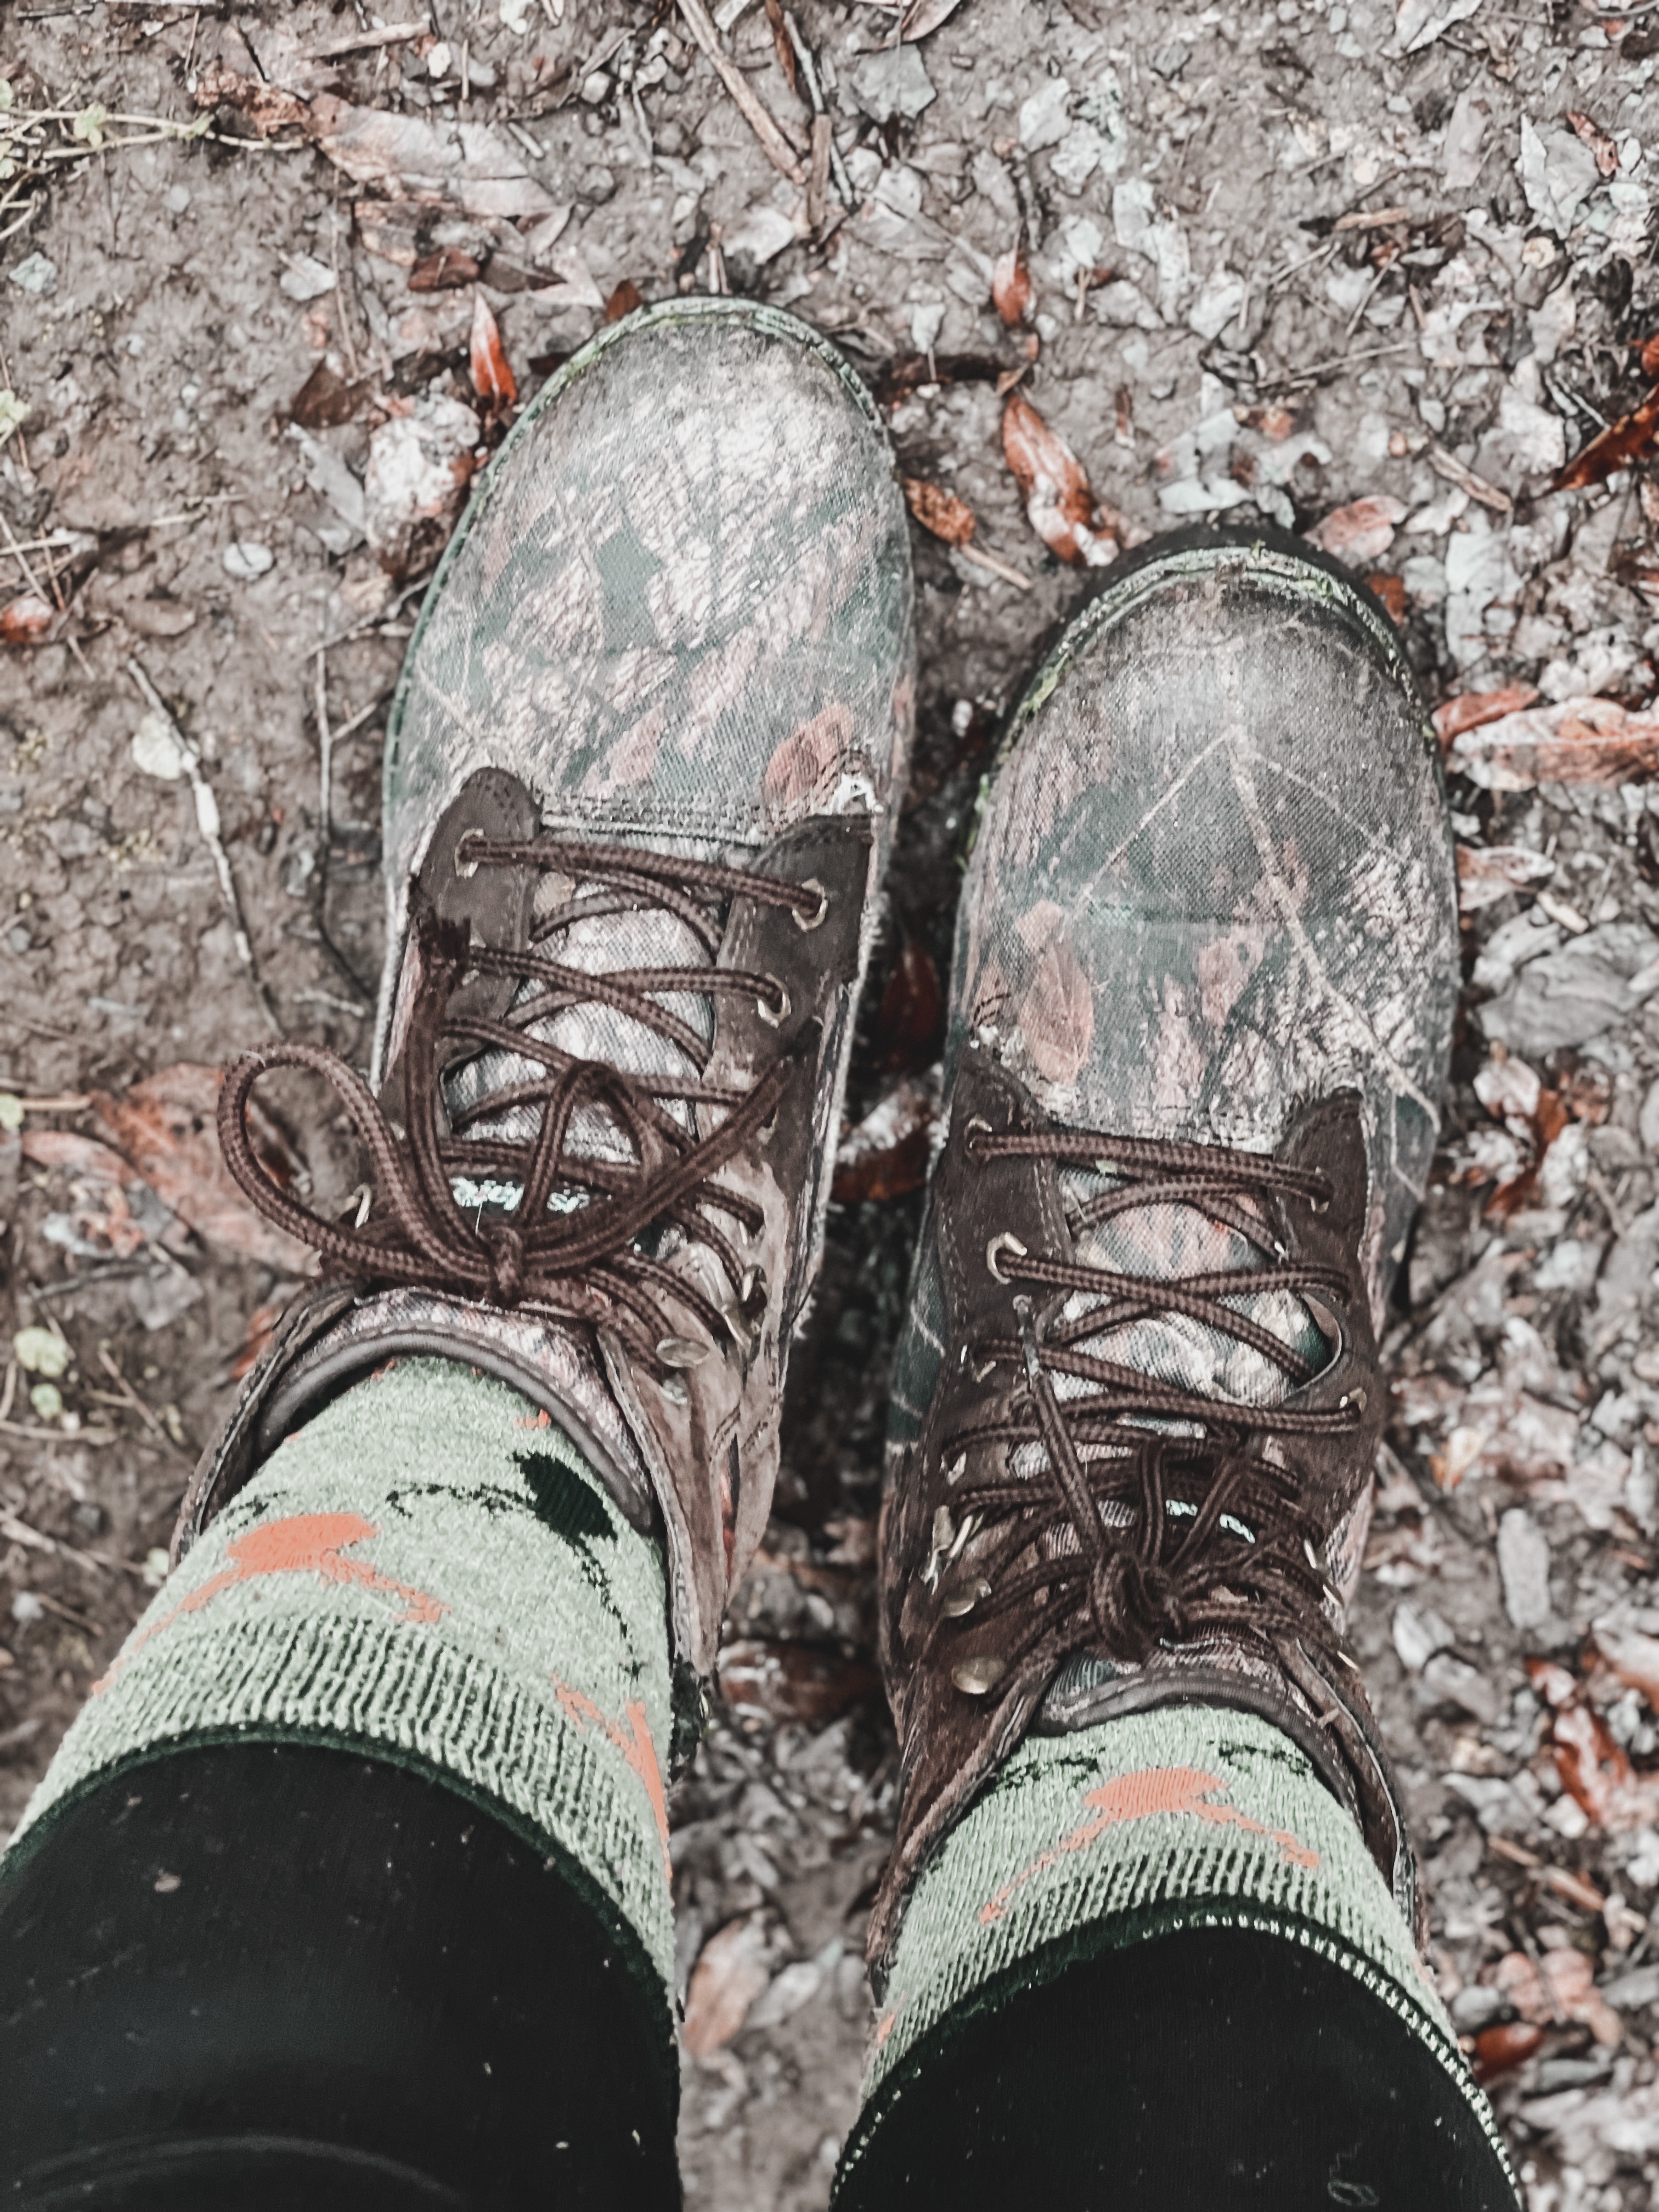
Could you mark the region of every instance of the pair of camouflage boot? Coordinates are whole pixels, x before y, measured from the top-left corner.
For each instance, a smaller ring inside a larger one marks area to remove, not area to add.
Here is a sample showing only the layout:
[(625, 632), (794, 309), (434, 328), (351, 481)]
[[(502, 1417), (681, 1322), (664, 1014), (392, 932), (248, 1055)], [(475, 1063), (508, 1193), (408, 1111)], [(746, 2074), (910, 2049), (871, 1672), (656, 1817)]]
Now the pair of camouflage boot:
[[(366, 1372), (401, 1354), (460, 1361), (508, 1382), (564, 1431), (628, 1518), (663, 1546), (680, 1705), (693, 1722), (728, 1601), (768, 1523), (789, 1346), (812, 1297), (857, 1007), (907, 775), (914, 707), (913, 591), (905, 512), (887, 441), (864, 389), (830, 345), (786, 315), (712, 300), (652, 309), (605, 333), (554, 379), (496, 457), (429, 594), (392, 715), (384, 778), (389, 948), (370, 1085), (320, 1048), (285, 1044), (243, 1061), (224, 1086), (220, 1124), (229, 1166), (267, 1215), (320, 1253), (323, 1278), (289, 1312), (185, 1503), (183, 1552), (280, 1443)], [(1333, 562), (1273, 532), (1193, 531), (1119, 562), (1057, 642), (1014, 714), (985, 792), (960, 905), (938, 1150), (896, 1369), (879, 1563), (883, 1657), (902, 1749), (900, 1830), (870, 1935), (878, 1977), (919, 1868), (1027, 1737), (1194, 1703), (1249, 1711), (1291, 1736), (1354, 1819), (1408, 1923), (1414, 1876), (1398, 1799), (1343, 1627), (1363, 1552), (1382, 1401), (1376, 1346), (1385, 1301), (1434, 1146), (1457, 983), (1455, 880), (1432, 734), (1386, 617)], [(375, 1197), (364, 1218), (323, 1221), (270, 1182), (251, 1149), (245, 1109), (262, 1074), (288, 1066), (326, 1077), (371, 1156)]]

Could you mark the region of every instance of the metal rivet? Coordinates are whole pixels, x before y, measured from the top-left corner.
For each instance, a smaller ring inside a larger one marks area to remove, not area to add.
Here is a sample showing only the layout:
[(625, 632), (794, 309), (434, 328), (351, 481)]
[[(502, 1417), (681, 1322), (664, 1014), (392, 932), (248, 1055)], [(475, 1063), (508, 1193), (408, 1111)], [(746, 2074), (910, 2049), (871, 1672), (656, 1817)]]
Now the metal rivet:
[(678, 1369), (690, 1369), (698, 1366), (708, 1357), (710, 1346), (685, 1337), (668, 1336), (660, 1340), (657, 1346), (657, 1356), (669, 1367)]
[(1028, 1257), (1028, 1248), (1010, 1232), (1000, 1232), (988, 1241), (986, 1249), (986, 1265), (995, 1279), (1005, 1284), (1011, 1279), (1002, 1272), (999, 1261), (1005, 1253), (1018, 1258)]
[(991, 1585), (983, 1577), (974, 1577), (951, 1584), (942, 1594), (940, 1601), (941, 1610), (947, 1618), (960, 1618), (970, 1613), (975, 1605), (991, 1595)]
[(776, 978), (769, 974), (764, 980), (776, 994), (778, 1003), (775, 1008), (764, 998), (757, 999), (757, 1011), (761, 1019), (772, 1027), (778, 1027), (789, 1017), (793, 1003), (787, 988)]
[(814, 930), (822, 924), (825, 917), (830, 902), (829, 895), (822, 883), (816, 878), (808, 878), (799, 886), (800, 890), (816, 892), (818, 899), (817, 911), (809, 915), (804, 915), (798, 909), (791, 908), (797, 927), (804, 932)]
[(951, 1680), (954, 1686), (965, 1694), (975, 1697), (987, 1695), (1006, 1673), (1007, 1661), (996, 1655), (984, 1654), (972, 1656), (957, 1662), (951, 1669)]
[(945, 1481), (952, 1486), (959, 1480), (966, 1469), (968, 1455), (965, 1449), (944, 1470)]

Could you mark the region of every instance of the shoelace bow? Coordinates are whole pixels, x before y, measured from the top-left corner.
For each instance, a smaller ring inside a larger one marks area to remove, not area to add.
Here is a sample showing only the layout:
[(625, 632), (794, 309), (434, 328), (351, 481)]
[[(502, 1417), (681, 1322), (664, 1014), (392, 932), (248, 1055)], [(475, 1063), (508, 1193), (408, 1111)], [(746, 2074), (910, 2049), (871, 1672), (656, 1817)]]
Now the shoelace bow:
[[(715, 1217), (750, 1238), (763, 1223), (759, 1206), (715, 1181), (720, 1170), (766, 1128), (793, 1074), (793, 1061), (780, 1055), (746, 1091), (704, 1081), (713, 1048), (657, 995), (752, 995), (765, 1019), (780, 1025), (791, 1009), (777, 978), (714, 965), (722, 934), (717, 907), (737, 895), (792, 912), (803, 929), (821, 921), (827, 896), (815, 882), (804, 886), (679, 857), (550, 837), (500, 842), (475, 836), (464, 842), (465, 866), (528, 866), (588, 884), (538, 922), (529, 947), (514, 952), (471, 943), (466, 924), (441, 921), (428, 906), (414, 920), (418, 971), (403, 1053), (407, 1133), (396, 1133), (363, 1079), (328, 1048), (298, 1042), (271, 1045), (242, 1059), (225, 1078), (217, 1117), (223, 1158), (236, 1182), (268, 1219), (320, 1254), (326, 1272), (372, 1283), (418, 1285), (510, 1308), (528, 1300), (581, 1322), (611, 1328), (659, 1380), (701, 1361), (708, 1349), (664, 1320), (665, 1304), (693, 1316), (716, 1346), (728, 1334), (745, 1356), (757, 1332), (768, 1286)], [(285, 1066), (316, 1073), (337, 1093), (370, 1158), (376, 1203), (359, 1224), (326, 1221), (291, 1197), (261, 1168), (246, 1121), (254, 1085)], [(635, 910), (654, 904), (688, 926), (707, 951), (708, 964), (591, 973), (547, 957), (537, 948), (569, 925)], [(605, 1007), (653, 1030), (687, 1055), (696, 1078), (635, 1073), (564, 1052), (530, 1033), (530, 1024), (582, 1004)], [(498, 1086), (450, 1115), (441, 1088), (446, 1073), (492, 1048), (543, 1066), (541, 1079)], [(643, 1247), (648, 1233), (672, 1226), (712, 1253), (729, 1294), (718, 1303)], [(569, 1150), (572, 1125), (584, 1108), (603, 1112), (635, 1157), (617, 1161)], [(464, 1210), (453, 1194), (451, 1176), (511, 1180), (522, 1194), (509, 1216)], [(501, 1017), (453, 1005), (471, 977), (505, 978), (530, 990)], [(526, 1140), (465, 1132), (514, 1109), (540, 1106), (539, 1124)], [(690, 1108), (701, 1127), (717, 1111), (723, 1118), (698, 1137), (668, 1109), (668, 1101)], [(570, 1210), (549, 1211), (554, 1192), (580, 1195)]]
[[(1311, 1638), (1342, 1658), (1339, 1632), (1325, 1609), (1331, 1590), (1299, 1500), (1300, 1477), (1258, 1448), (1266, 1437), (1340, 1437), (1359, 1426), (1363, 1393), (1328, 1410), (1202, 1398), (1079, 1347), (1085, 1340), (1135, 1321), (1182, 1314), (1261, 1352), (1300, 1387), (1320, 1370), (1228, 1301), (1272, 1291), (1348, 1293), (1343, 1274), (1318, 1262), (1286, 1261), (1279, 1205), (1293, 1195), (1322, 1207), (1333, 1194), (1323, 1175), (1230, 1149), (1070, 1132), (999, 1135), (977, 1124), (965, 1140), (969, 1159), (1030, 1157), (1120, 1170), (1126, 1180), (1085, 1205), (1073, 1225), (1079, 1232), (1127, 1210), (1166, 1203), (1198, 1207), (1273, 1256), (1273, 1265), (1173, 1277), (1142, 1277), (1031, 1256), (1011, 1234), (993, 1238), (986, 1257), (994, 1273), (1042, 1293), (1085, 1292), (1097, 1301), (1079, 1315), (1042, 1322), (1033, 1297), (1016, 1295), (1017, 1337), (979, 1340), (967, 1349), (977, 1376), (1012, 1365), (1025, 1380), (1006, 1419), (962, 1427), (941, 1446), (958, 1525), (945, 1548), (957, 1565), (941, 1573), (938, 1528), (933, 1561), (941, 1602), (930, 1641), (954, 1620), (1025, 1611), (1014, 1643), (997, 1654), (993, 1680), (1058, 1631), (1065, 1655), (1096, 1643), (1121, 1662), (1143, 1662), (1158, 1645), (1222, 1629), (1273, 1645), (1275, 1635)], [(1024, 1479), (1012, 1470), (1020, 1445), (1042, 1446), (1042, 1469)], [(1060, 1398), (1053, 1376), (1069, 1376), (1097, 1387)], [(982, 1446), (998, 1447), (980, 1472), (968, 1471), (968, 1455)], [(969, 1564), (962, 1557), (969, 1534), (982, 1539)], [(1179, 1422), (1196, 1436), (1143, 1424)]]

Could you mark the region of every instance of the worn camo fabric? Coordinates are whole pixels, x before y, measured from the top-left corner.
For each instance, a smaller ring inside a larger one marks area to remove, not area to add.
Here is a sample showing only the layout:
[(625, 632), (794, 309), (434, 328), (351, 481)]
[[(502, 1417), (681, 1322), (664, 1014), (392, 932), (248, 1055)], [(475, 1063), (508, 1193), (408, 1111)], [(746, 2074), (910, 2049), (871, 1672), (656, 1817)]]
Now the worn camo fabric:
[(902, 781), (914, 696), (912, 583), (904, 511), (887, 443), (866, 392), (833, 348), (789, 315), (745, 301), (709, 298), (649, 308), (605, 331), (549, 382), (491, 465), (442, 566), (410, 648), (388, 732), (383, 801), (391, 931), (376, 1060), (383, 1060), (410, 875), (449, 799), (475, 770), (489, 766), (515, 774), (541, 800), (547, 826), (736, 856), (807, 817), (867, 812), (878, 817), (877, 877), (885, 860), (893, 795)]

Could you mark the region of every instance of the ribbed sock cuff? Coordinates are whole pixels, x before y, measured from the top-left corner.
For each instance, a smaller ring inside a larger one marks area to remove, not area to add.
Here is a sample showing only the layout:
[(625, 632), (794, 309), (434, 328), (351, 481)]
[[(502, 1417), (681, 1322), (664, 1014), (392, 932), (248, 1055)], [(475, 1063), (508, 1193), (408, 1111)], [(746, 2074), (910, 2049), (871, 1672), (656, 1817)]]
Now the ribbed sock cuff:
[(1383, 1880), (1352, 1820), (1291, 1739), (1250, 1713), (1196, 1706), (1152, 1711), (1060, 1737), (1028, 1737), (988, 1793), (963, 1816), (919, 1876), (906, 1910), (868, 2055), (864, 2111), (848, 2154), (850, 2161), (943, 2024), (1050, 1979), (1079, 1957), (1188, 1925), (1249, 1927), (1304, 1943), (1358, 1977), (1437, 2052), (1498, 2141), (1486, 2102), (1468, 2075), (1448, 2020)]
[(550, 1847), (634, 1934), (665, 1994), (672, 1987), (672, 1937), (663, 1770), (672, 1721), (664, 1579), (657, 1547), (633, 1529), (557, 1429), (505, 1386), (445, 1361), (401, 1361), (337, 1400), (283, 1446), (216, 1519), (162, 1589), (68, 1734), (27, 1810), (12, 1849), (27, 1849), (37, 1823), (114, 1771), (185, 1743), (250, 1739), (339, 1744), (430, 1771)]

